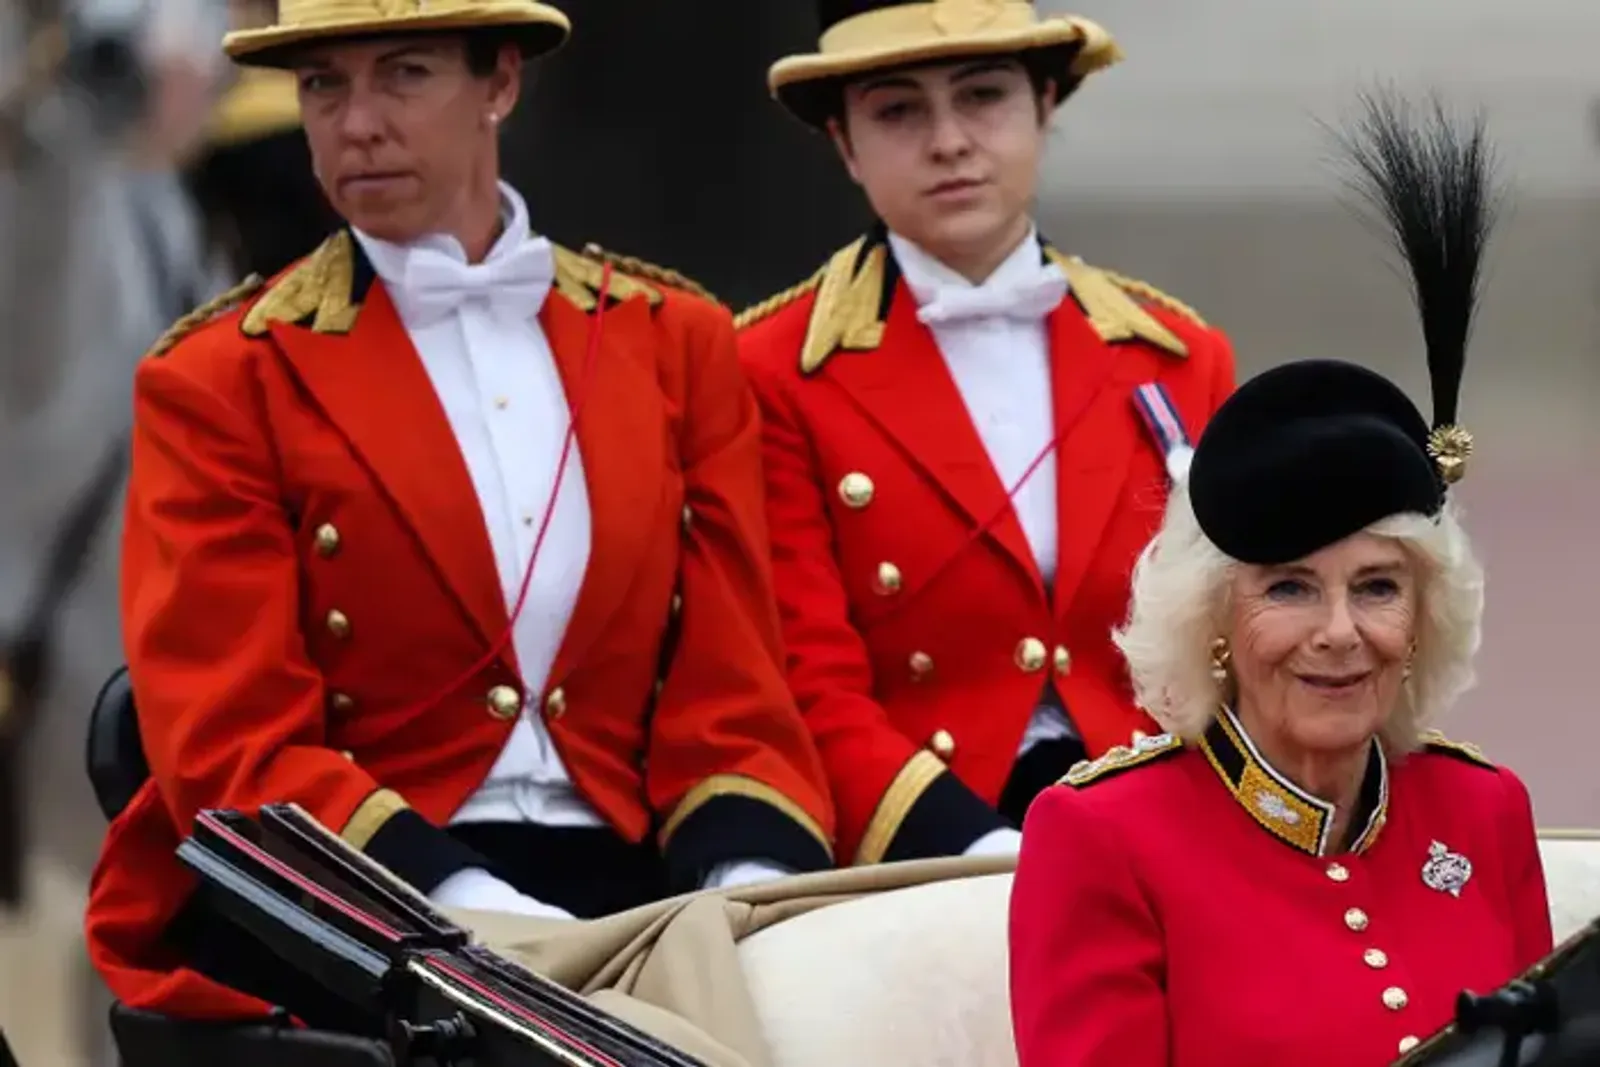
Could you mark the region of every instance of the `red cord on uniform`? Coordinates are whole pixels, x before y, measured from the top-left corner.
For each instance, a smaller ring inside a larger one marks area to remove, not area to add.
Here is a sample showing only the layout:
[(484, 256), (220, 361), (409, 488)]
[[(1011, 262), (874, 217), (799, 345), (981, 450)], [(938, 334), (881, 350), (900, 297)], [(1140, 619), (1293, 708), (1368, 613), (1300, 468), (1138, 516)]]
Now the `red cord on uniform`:
[(1061, 439), (1058, 435), (1046, 444), (1007, 492), (1003, 503), (993, 514), (974, 529), (961, 547), (951, 554), (920, 581), (897, 597), (892, 604), (863, 622), (863, 628), (874, 626), (903, 610), (913, 598), (928, 588), (943, 571), (970, 546), (988, 533), (1005, 515), (1012, 507), (1016, 496), (1041, 465), (1056, 449)]
[(535, 566), (550, 526), (576, 437), (576, 430), (583, 405), (590, 393), (598, 361), (597, 357), (603, 330), (603, 315), (613, 269), (612, 264), (605, 262), (598, 288), (596, 310), (589, 334), (582, 381), (578, 395), (569, 406), (569, 423), (564, 439), (553, 484), (507, 627), (485, 655), (434, 695), (414, 706), (411, 711), (424, 710), (442, 701), (494, 663), (513, 640), (515, 625), (526, 603)]

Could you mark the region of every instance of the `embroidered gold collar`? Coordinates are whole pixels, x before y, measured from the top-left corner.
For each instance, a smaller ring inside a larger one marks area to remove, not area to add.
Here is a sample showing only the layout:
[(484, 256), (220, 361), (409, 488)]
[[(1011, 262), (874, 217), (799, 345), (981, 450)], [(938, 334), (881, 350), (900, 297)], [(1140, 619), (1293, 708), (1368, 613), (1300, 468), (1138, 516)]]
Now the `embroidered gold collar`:
[[(1335, 806), (1302, 790), (1267, 762), (1229, 708), (1223, 708), (1198, 745), (1230, 793), (1266, 831), (1300, 851), (1318, 857), (1329, 854)], [(1360, 828), (1349, 851), (1362, 854), (1374, 844), (1387, 818), (1389, 795), (1389, 771), (1381, 743), (1372, 741), (1367, 767), (1350, 825)]]
[[(886, 228), (880, 223), (859, 239), (835, 253), (818, 273), (806, 282), (741, 313), (738, 322), (741, 328), (815, 289), (816, 297), (802, 346), (800, 364), (803, 374), (813, 374), (837, 352), (867, 352), (882, 345), (890, 303), (900, 272), (888, 244)], [(1068, 279), (1070, 296), (1080, 305), (1095, 332), (1108, 344), (1140, 340), (1182, 359), (1189, 354), (1186, 343), (1146, 310), (1146, 304), (1165, 307), (1204, 327), (1195, 311), (1144, 282), (1085, 264), (1081, 259), (1067, 256), (1041, 238), (1041, 255), (1058, 266)]]

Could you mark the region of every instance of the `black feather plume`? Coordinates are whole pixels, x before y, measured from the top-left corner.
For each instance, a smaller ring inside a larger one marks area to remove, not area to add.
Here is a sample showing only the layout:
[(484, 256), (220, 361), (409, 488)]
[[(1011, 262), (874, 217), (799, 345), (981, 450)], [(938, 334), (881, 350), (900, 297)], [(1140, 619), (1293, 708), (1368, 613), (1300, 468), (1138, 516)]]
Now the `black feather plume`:
[(1377, 211), (1405, 261), (1424, 337), (1433, 404), (1433, 427), (1455, 425), (1466, 352), (1478, 302), (1481, 268), (1488, 239), (1496, 218), (1499, 198), (1495, 183), (1495, 162), (1481, 112), (1468, 122), (1453, 121), (1438, 98), (1431, 99), (1420, 122), (1415, 107), (1390, 91), (1361, 96), (1362, 114), (1352, 129), (1338, 136), (1356, 171), (1348, 184)]

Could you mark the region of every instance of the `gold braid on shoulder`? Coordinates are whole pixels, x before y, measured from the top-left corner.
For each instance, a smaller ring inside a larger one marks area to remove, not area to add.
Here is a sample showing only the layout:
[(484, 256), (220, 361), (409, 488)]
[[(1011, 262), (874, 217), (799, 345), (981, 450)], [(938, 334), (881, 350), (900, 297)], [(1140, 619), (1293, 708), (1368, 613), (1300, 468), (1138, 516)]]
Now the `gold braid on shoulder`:
[(1183, 316), (1203, 327), (1208, 325), (1195, 309), (1172, 296), (1143, 281), (1101, 268), (1102, 273), (1116, 285), (1133, 295), (1149, 301)]
[(147, 355), (151, 357), (158, 357), (167, 353), (189, 334), (218, 316), (238, 306), (262, 288), (266, 281), (259, 275), (253, 273), (236, 286), (197, 307), (177, 320), (151, 347)]
[(680, 272), (636, 257), (610, 251), (593, 242), (584, 246), (584, 255), (610, 263), (617, 269), (624, 273), (686, 291), (709, 301), (720, 304), (720, 300), (706, 288)]
[(822, 268), (807, 279), (787, 289), (768, 297), (738, 313), (734, 319), (735, 328), (740, 329), (765, 318), (817, 288), (820, 284), (826, 268)]

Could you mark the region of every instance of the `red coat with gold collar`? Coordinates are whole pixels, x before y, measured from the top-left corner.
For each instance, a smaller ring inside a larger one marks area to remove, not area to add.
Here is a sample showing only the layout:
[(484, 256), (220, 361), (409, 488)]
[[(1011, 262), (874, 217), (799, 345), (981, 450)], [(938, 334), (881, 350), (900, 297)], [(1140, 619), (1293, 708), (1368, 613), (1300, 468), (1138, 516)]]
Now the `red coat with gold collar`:
[[(292, 801), (425, 891), (459, 866), (459, 851), (440, 827), (491, 769), (523, 704), (511, 647), (430, 703), (488, 653), (510, 623), (474, 488), (442, 408), (388, 295), (346, 231), (247, 303), (200, 326), (138, 370), (123, 561), (124, 621), (131, 678), (152, 779), (111, 827), (92, 884), (87, 920), (90, 955), (115, 994), (131, 1006), (190, 1016), (250, 1015), (262, 1006), (211, 984), (164, 954), (159, 937), (194, 885), (173, 854), (198, 809)], [(578, 789), (625, 839), (656, 835), (672, 868), (693, 874), (724, 858), (767, 857), (803, 870), (829, 866), (834, 817), (815, 750), (784, 683), (762, 502), (757, 408), (739, 372), (729, 313), (696, 295), (615, 273), (603, 313), (596, 313), (600, 263), (559, 250), (556, 284), (539, 315), (570, 398), (586, 387), (577, 428), (592, 517), (591, 561), (542, 702), (548, 728)], [(595, 375), (584, 374), (592, 332), (600, 329)]]
[(1548, 954), (1553, 946), (1550, 915), (1528, 792), (1518, 777), (1465, 747), (1436, 740), (1418, 752), (1387, 761), (1375, 745), (1359, 803), (1351, 818), (1353, 848), (1335, 854), (1327, 840), (1331, 809), (1267, 765), (1239, 727), (1225, 716), (1193, 747), (1162, 737), (1080, 768), (1039, 797), (1029, 812), (1010, 904), (1011, 1013), (1021, 1067), (1382, 1067), (1451, 1021), (1459, 991), (1491, 992)]
[(1192, 440), (1234, 385), (1232, 350), (1225, 336), (1149, 288), (1060, 257), (1073, 291), (1049, 318), (1058, 478), (1058, 568), (1048, 590), (960, 394), (880, 235), (844, 248), (812, 281), (742, 315), (739, 348), (763, 412), (768, 511), (791, 686), (819, 746), (838, 808), (840, 860), (864, 863), (958, 852), (999, 819), (993, 811), (1049, 672), (1092, 755), (1155, 726), (1134, 706), (1123, 664), (1108, 635), (1126, 615), (1133, 562), (1159, 524), (1168, 491), (1163, 458), (1135, 411), (1134, 392), (1144, 382), (1164, 384)]

